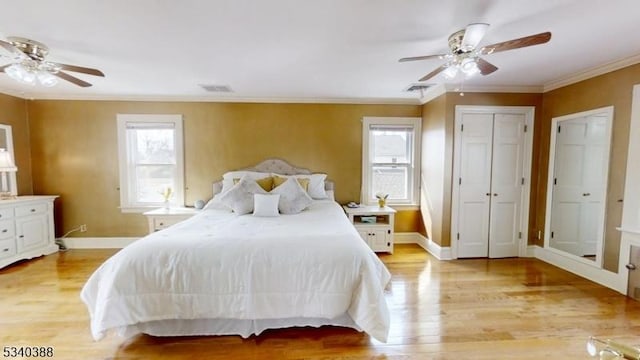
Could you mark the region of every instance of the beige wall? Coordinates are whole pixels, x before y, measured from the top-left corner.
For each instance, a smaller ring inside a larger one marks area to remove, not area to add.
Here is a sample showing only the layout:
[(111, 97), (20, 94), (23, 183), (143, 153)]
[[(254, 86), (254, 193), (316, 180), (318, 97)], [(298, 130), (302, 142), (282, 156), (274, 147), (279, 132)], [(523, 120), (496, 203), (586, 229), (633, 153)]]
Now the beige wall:
[(13, 138), (14, 154), (16, 165), (18, 169), (17, 176), (17, 181), (18, 191), (20, 195), (29, 195), (33, 193), (32, 185), (31, 162), (30, 149), (29, 126), (27, 118), (27, 100), (14, 97), (8, 95), (0, 94), (0, 124), (11, 125)]
[[(80, 224), (88, 224), (87, 237), (119, 236), (140, 236), (147, 232), (145, 220), (141, 214), (122, 214), (119, 209), (116, 115), (120, 113), (153, 113), (184, 114), (186, 203), (191, 204), (198, 199), (208, 199), (211, 195), (211, 183), (219, 179), (225, 171), (251, 166), (269, 157), (282, 158), (297, 166), (307, 167), (313, 171), (326, 172), (336, 183), (336, 199), (340, 202), (360, 199), (360, 189), (362, 141), (362, 116), (391, 116), (420, 117), (421, 106), (403, 105), (271, 104), (241, 103), (153, 102), (83, 101), (37, 101), (29, 102), (34, 192), (40, 194), (60, 194), (56, 209), (56, 232), (62, 233)], [(401, 211), (397, 217), (396, 231), (417, 231), (417, 211)]]
[(451, 194), (444, 193), (445, 169), (445, 147), (447, 135), (446, 130), (446, 93), (425, 104), (422, 109), (421, 189), (421, 214), (425, 226), (423, 235), (442, 246), (443, 239), (442, 234), (444, 225), (443, 223), (444, 199)]
[(626, 163), (629, 140), (629, 131), (631, 112), (632, 91), (633, 85), (640, 83), (640, 64), (613, 72), (545, 93), (543, 97), (543, 120), (539, 129), (541, 133), (541, 140), (539, 150), (539, 183), (537, 221), (543, 231), (546, 206), (546, 180), (548, 173), (550, 130), (552, 118), (560, 116), (613, 105), (614, 113), (609, 178), (607, 194), (604, 257), (604, 268), (617, 273), (620, 241), (620, 234), (615, 228), (621, 224), (622, 203), (618, 200), (623, 199), (624, 182), (626, 171)]
[[(431, 218), (433, 230), (433, 241), (444, 247), (450, 246), (451, 226), (451, 207), (454, 139), (455, 105), (514, 106), (535, 106), (534, 148), (530, 205), (530, 214), (535, 214), (537, 210), (537, 171), (536, 142), (539, 141), (540, 133), (542, 94), (524, 93), (465, 93), (464, 97), (456, 93), (447, 93), (423, 105), (423, 158), (438, 164), (423, 164), (423, 170), (427, 173), (423, 175), (431, 192), (433, 209), (425, 218), (425, 226)], [(529, 223), (529, 243), (535, 236), (535, 217), (531, 216)], [(428, 144), (430, 136), (438, 144)]]

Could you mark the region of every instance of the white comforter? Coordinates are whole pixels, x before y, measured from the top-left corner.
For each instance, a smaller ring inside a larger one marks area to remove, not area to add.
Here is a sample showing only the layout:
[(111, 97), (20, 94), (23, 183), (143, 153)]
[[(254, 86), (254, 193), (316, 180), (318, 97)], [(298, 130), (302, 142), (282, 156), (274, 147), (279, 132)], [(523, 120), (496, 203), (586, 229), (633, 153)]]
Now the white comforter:
[(223, 210), (206, 210), (186, 221), (143, 238), (120, 251), (99, 267), (84, 286), (81, 297), (90, 311), (92, 336), (97, 340), (105, 336), (107, 330), (169, 319), (192, 319), (251, 320), (303, 318), (336, 319), (349, 316), (356, 326), (380, 341), (386, 341), (389, 325), (389, 317), (383, 291), (390, 278), (389, 271), (361, 239), (337, 203), (330, 201), (315, 201), (311, 207), (299, 214), (269, 218), (247, 215), (239, 216)]

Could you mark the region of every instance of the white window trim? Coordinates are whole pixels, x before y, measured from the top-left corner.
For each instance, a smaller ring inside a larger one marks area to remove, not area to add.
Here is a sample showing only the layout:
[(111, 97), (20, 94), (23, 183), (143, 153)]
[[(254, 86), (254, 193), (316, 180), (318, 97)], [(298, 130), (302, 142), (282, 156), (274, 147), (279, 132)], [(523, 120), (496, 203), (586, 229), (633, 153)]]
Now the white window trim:
[(421, 130), (421, 125), (422, 119), (417, 117), (364, 117), (362, 121), (363, 124), (362, 137), (363, 148), (362, 153), (362, 173), (361, 204), (370, 205), (377, 204), (376, 199), (367, 199), (371, 185), (371, 163), (369, 157), (369, 137), (370, 139), (369, 129), (371, 125), (401, 125), (410, 126), (414, 128), (414, 140), (412, 158), (413, 159), (412, 198), (407, 201), (387, 201), (387, 206), (399, 207), (410, 209), (419, 206), (419, 198), (420, 170), (421, 164), (420, 160), (422, 135)]
[(135, 205), (129, 203), (129, 170), (127, 156), (127, 147), (126, 122), (170, 123), (174, 124), (175, 135), (176, 175), (176, 183), (174, 191), (174, 200), (171, 205), (184, 206), (184, 155), (183, 126), (182, 115), (178, 114), (117, 114), (118, 148), (120, 178), (120, 208), (123, 213), (140, 213), (158, 207), (158, 205), (141, 206)]

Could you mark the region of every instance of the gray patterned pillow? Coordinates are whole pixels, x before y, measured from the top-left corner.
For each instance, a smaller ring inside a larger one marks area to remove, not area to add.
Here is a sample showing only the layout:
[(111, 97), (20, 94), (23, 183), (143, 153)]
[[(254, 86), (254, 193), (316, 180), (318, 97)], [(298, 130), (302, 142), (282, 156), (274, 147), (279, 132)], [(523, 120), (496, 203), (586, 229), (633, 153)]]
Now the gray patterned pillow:
[(238, 183), (225, 193), (221, 195), (220, 200), (221, 203), (231, 208), (236, 213), (239, 215), (247, 214), (253, 212), (254, 204), (254, 194), (266, 194), (267, 192), (253, 180), (246, 176), (243, 176)]
[(298, 181), (294, 177), (290, 177), (282, 184), (271, 191), (272, 194), (279, 194), (280, 198), (278, 208), (281, 214), (295, 214), (300, 212), (310, 206), (313, 202), (312, 198), (307, 193), (300, 185)]

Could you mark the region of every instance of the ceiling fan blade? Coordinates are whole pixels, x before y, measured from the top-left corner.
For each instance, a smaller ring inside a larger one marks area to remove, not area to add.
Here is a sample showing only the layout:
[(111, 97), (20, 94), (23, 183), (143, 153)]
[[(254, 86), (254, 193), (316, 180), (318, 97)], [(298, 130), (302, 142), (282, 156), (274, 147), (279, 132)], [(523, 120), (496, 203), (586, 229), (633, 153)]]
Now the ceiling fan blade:
[(551, 32), (545, 32), (529, 36), (511, 40), (486, 46), (480, 51), (481, 54), (486, 55), (498, 52), (531, 46), (541, 44), (548, 42), (551, 38)]
[(476, 63), (481, 74), (484, 75), (488, 75), (494, 72), (499, 69), (496, 66), (481, 58), (477, 58)]
[(435, 59), (435, 58), (440, 59), (444, 59), (446, 56), (446, 54), (438, 54), (434, 55), (421, 56), (413, 57), (407, 57), (399, 59), (399, 62), (404, 62), (420, 60)]
[(105, 76), (103, 72), (99, 70), (91, 68), (89, 68), (78, 66), (59, 63), (52, 63), (55, 65), (60, 67), (60, 69), (70, 71), (82, 73), (91, 75), (104, 77)]
[(472, 23), (467, 26), (465, 30), (464, 36), (461, 43), (461, 49), (464, 51), (471, 51), (475, 49), (485, 35), (488, 28), (490, 24), (482, 23)]
[(53, 74), (56, 76), (60, 78), (70, 82), (81, 87), (89, 87), (93, 85), (73, 76), (61, 71), (58, 72)]
[(439, 67), (431, 72), (420, 79), (418, 80), (421, 81), (425, 81), (437, 75), (441, 72), (445, 70), (449, 65), (448, 64), (444, 64)]
[(17, 54), (19, 51), (19, 50), (15, 48), (15, 46), (8, 42), (1, 40), (0, 41), (0, 47), (2, 47), (6, 49), (9, 52), (13, 54)]

